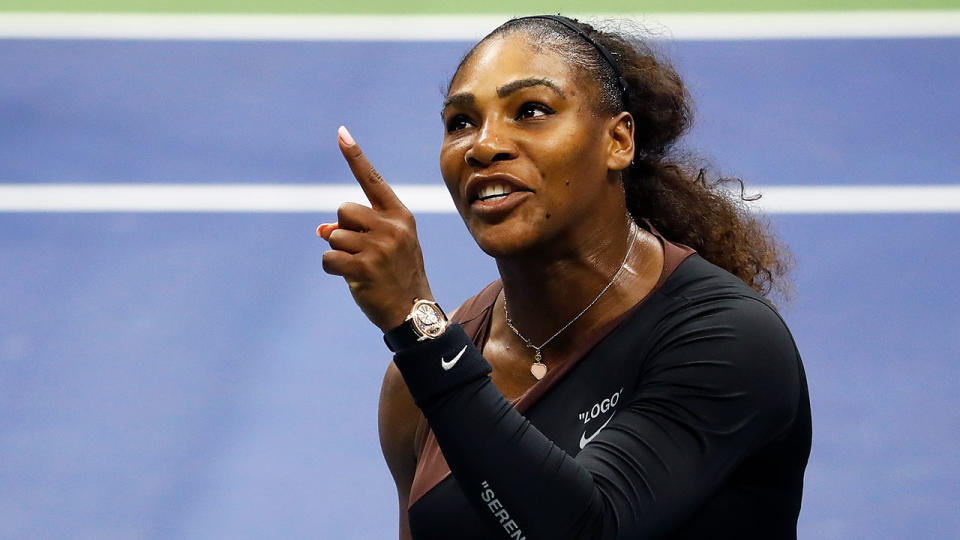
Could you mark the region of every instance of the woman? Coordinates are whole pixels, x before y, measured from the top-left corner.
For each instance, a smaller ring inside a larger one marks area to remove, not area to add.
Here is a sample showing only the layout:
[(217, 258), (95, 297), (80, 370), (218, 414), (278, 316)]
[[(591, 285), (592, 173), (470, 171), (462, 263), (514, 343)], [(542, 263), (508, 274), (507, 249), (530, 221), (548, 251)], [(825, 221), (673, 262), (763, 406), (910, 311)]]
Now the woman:
[(794, 538), (810, 438), (810, 413), (803, 367), (788, 330), (764, 296), (783, 274), (776, 245), (764, 228), (723, 194), (669, 159), (669, 148), (689, 124), (688, 96), (676, 73), (632, 40), (556, 15), (510, 20), (473, 47), (454, 74), (443, 109), (446, 132), (440, 157), (442, 175), (460, 214), (477, 244), (496, 261), (501, 278), (446, 317), (433, 300), (424, 271), (413, 219), (342, 127), (339, 146), (372, 205), (343, 204), (337, 222), (317, 230), (331, 245), (322, 262), (327, 273), (344, 276), (358, 305), (382, 331), (395, 357), (386, 374), (381, 395), (380, 428), (383, 451), (399, 490), (400, 538)]

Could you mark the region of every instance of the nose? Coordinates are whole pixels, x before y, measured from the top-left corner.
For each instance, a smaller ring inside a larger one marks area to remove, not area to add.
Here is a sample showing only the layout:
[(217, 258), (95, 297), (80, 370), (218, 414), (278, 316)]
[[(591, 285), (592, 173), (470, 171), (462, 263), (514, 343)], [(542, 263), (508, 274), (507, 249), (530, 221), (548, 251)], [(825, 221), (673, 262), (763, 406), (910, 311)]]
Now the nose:
[(495, 162), (508, 160), (516, 158), (516, 148), (510, 139), (506, 137), (502, 127), (493, 122), (486, 122), (469, 148), (464, 155), (464, 159), (469, 166), (477, 168), (487, 167)]

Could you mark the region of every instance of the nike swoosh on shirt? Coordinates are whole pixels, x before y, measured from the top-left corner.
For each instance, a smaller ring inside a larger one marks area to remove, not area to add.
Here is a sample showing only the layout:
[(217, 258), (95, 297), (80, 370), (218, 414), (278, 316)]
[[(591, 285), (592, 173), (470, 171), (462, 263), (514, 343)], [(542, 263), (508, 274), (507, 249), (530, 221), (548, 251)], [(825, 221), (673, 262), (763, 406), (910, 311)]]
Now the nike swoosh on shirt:
[(443, 357), (441, 357), (441, 366), (445, 371), (449, 370), (454, 367), (454, 366), (459, 360), (466, 350), (467, 346), (464, 346), (461, 350), (450, 362), (444, 361)]
[(611, 415), (590, 437), (586, 437), (586, 431), (581, 436), (579, 444), (580, 449), (583, 449), (585, 445), (592, 441), (608, 423), (612, 420), (613, 416)]

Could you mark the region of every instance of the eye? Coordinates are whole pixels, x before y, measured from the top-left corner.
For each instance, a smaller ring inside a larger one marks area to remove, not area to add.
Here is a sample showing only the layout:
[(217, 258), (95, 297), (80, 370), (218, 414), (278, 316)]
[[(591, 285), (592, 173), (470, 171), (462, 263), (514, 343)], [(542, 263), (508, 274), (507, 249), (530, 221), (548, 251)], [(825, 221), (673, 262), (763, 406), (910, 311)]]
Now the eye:
[(518, 110), (516, 118), (519, 119), (528, 119), (540, 117), (553, 114), (554, 110), (544, 104), (536, 102), (526, 102)]
[(446, 132), (451, 133), (464, 129), (473, 125), (470, 119), (466, 116), (462, 114), (457, 114), (449, 119), (446, 123)]

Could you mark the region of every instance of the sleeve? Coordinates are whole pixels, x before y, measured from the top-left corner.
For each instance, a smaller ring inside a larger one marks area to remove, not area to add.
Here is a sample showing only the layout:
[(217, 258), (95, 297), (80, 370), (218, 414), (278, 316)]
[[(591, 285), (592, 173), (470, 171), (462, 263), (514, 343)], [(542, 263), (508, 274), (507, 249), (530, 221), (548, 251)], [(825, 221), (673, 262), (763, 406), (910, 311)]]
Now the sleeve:
[(553, 539), (588, 539), (649, 538), (676, 527), (713, 493), (741, 460), (787, 428), (796, 412), (801, 384), (798, 353), (785, 326), (773, 309), (756, 300), (745, 298), (686, 310), (672, 322), (649, 354), (634, 393), (600, 433), (575, 458), (559, 448), (510, 405), (488, 377), (492, 369), (459, 326), (453, 324), (442, 337), (396, 354), (395, 360), (418, 406), (423, 410), (450, 467), (471, 502), (504, 538)]

